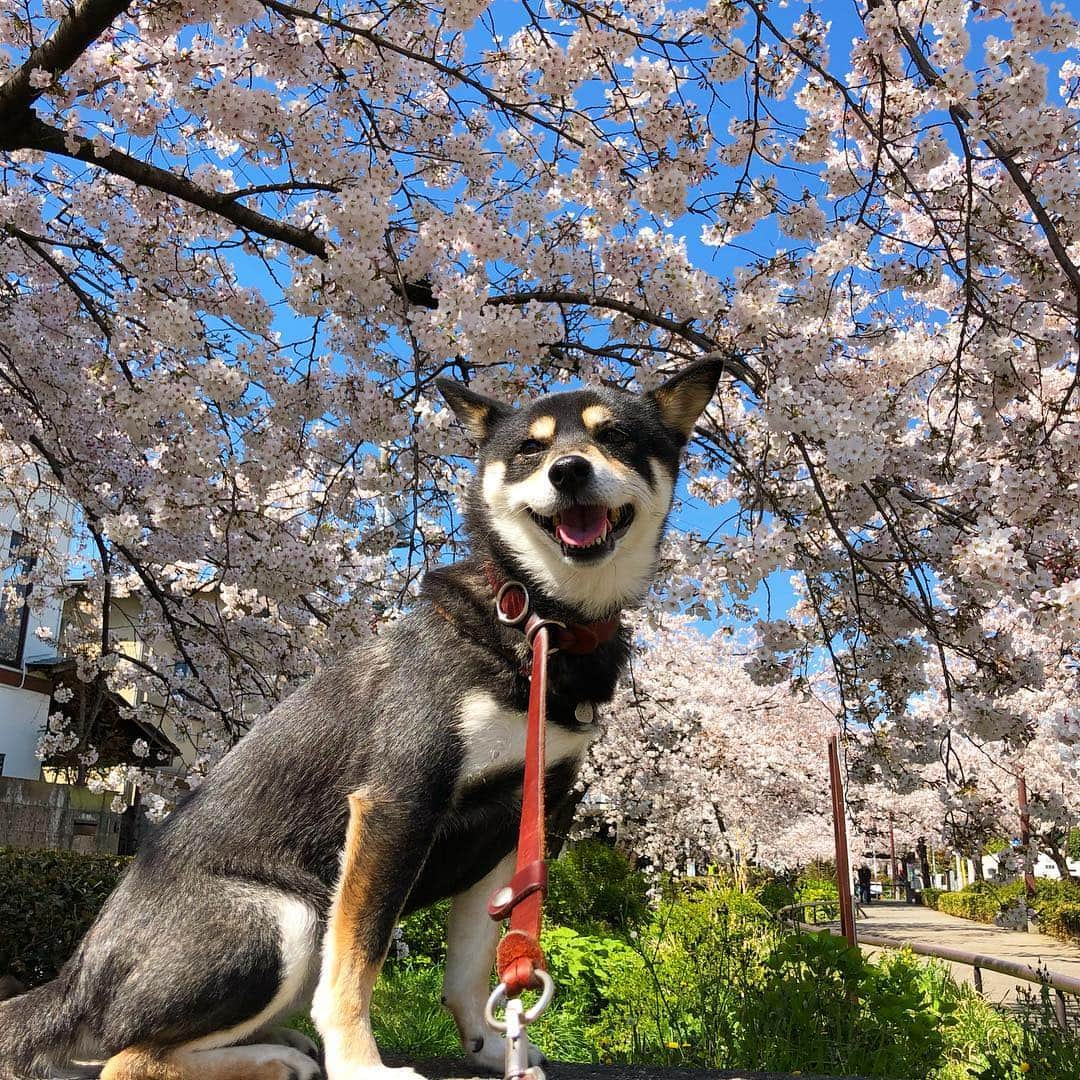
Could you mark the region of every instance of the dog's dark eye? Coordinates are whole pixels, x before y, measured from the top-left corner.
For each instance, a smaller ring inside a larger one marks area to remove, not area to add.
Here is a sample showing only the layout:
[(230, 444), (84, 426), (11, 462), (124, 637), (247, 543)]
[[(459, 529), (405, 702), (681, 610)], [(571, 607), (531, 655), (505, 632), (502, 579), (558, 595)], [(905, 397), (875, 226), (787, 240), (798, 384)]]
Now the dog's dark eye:
[(631, 439), (630, 433), (624, 429), (616, 426), (608, 426), (601, 430), (596, 437), (598, 442), (603, 445), (615, 447), (626, 445)]
[(520, 455), (528, 456), (537, 454), (543, 452), (546, 447), (544, 443), (536, 439), (526, 439), (520, 445), (518, 451)]

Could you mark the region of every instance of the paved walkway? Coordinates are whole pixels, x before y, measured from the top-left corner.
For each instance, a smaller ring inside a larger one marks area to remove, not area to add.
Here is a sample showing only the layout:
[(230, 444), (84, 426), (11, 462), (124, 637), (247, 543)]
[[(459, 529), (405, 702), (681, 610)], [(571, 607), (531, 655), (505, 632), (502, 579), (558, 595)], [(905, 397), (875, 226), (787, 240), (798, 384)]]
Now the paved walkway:
[[(863, 907), (867, 918), (858, 920), (857, 927), (900, 943), (908, 941), (956, 948), (971, 952), (1010, 959), (1036, 967), (1041, 965), (1053, 971), (1080, 977), (1080, 947), (1040, 933), (1011, 931), (953, 916), (920, 906), (888, 901), (876, 901)], [(983, 989), (988, 999), (995, 1002), (1012, 1002), (1015, 998), (1018, 979), (983, 969)], [(973, 982), (972, 970), (968, 965), (949, 963), (957, 981)], [(1036, 984), (1026, 984), (1033, 990), (1037, 991)]]

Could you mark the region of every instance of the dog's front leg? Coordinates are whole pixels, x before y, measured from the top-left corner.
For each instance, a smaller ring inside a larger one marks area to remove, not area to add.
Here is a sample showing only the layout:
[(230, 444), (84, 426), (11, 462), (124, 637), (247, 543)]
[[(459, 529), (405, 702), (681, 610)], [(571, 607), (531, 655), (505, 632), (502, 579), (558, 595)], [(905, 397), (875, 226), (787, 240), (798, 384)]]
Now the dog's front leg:
[(324, 940), (321, 973), (312, 1008), (312, 1016), (323, 1040), (327, 1080), (423, 1080), (413, 1069), (384, 1067), (372, 1033), (369, 1011), (372, 991), (388, 949), (393, 928), (427, 854), (432, 828), (426, 812), (415, 805), (393, 802), (372, 792), (358, 791), (349, 796), (350, 814), (340, 874), (330, 911)]
[[(515, 869), (515, 853), (511, 852), (486, 876), (469, 889), (453, 898), (448, 924), (446, 968), (443, 987), (443, 1002), (454, 1017), (466, 1054), (473, 1065), (501, 1073), (504, 1062), (504, 1037), (488, 1025), (484, 1017), (485, 1005), (491, 989), (491, 978), (501, 926), (488, 915), (487, 902), (493, 892), (510, 881)], [(530, 1046), (530, 1065), (542, 1064), (543, 1057), (535, 1047)]]

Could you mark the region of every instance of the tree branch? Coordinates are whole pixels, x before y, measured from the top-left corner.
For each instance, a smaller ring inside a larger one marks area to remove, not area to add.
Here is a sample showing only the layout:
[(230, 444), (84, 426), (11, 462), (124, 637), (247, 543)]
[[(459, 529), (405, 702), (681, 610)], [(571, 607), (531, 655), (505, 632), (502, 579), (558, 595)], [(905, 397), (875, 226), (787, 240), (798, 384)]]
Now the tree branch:
[[(1014, 157), (998, 139), (989, 133), (980, 139), (1005, 169), (1021, 193), (1042, 230), (1061, 269), (1070, 283), (1075, 294), (1080, 297), (1080, 271), (1069, 256), (1066, 246), (1049, 214), (1036, 195), (1033, 187)], [(902, 26), (897, 28), (897, 33), (920, 73), (928, 84), (940, 89), (943, 85), (942, 77), (929, 60), (922, 52), (911, 33)], [(972, 113), (962, 104), (951, 105), (949, 110), (954, 119), (970, 124), (974, 119)]]
[(484, 306), (522, 305), (531, 301), (561, 304), (569, 304), (611, 310), (624, 314), (641, 322), (668, 331), (705, 351), (709, 358), (722, 358), (733, 375), (756, 393), (761, 389), (760, 375), (732, 350), (721, 347), (719, 342), (693, 327), (689, 321), (680, 322), (627, 301), (581, 291), (552, 289), (536, 289), (509, 293), (489, 298)]
[(543, 127), (575, 146), (584, 149), (585, 143), (568, 132), (565, 126), (537, 115), (524, 106), (510, 101), (480, 81), (466, 74), (463, 70), (444, 63), (435, 58), (398, 44), (370, 30), (312, 11), (307, 11), (279, 0), (262, 0), (265, 7), (292, 21), (298, 18), (308, 19), (367, 41), (374, 46), (431, 68), (475, 90), (497, 108)]
[(45, 90), (31, 85), (31, 73), (36, 69), (43, 69), (54, 77), (70, 68), (95, 39), (128, 7), (132, 0), (76, 0), (70, 12), (61, 19), (53, 35), (31, 53), (26, 60), (0, 87), (0, 135), (27, 119), (30, 108)]
[(112, 331), (106, 318), (98, 309), (94, 301), (89, 295), (68, 272), (36, 238), (11, 224), (2, 227), (8, 234), (18, 239), (27, 246), (44, 262), (49, 266), (74, 294), (81, 305), (98, 327), (107, 342), (112, 338)]
[(234, 194), (208, 191), (186, 178), (140, 160), (114, 148), (101, 151), (88, 139), (70, 135), (45, 123), (35, 116), (0, 144), (3, 149), (31, 149), (75, 159), (100, 168), (137, 184), (176, 198), (217, 215), (240, 228), (284, 243), (325, 261), (328, 256), (327, 242), (312, 231), (275, 220), (236, 201)]

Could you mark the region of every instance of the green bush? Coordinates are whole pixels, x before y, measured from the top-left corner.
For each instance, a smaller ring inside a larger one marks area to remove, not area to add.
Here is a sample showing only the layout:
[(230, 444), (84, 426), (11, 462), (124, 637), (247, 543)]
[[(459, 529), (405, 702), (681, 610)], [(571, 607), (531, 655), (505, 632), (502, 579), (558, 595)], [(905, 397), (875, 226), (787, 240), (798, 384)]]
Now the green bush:
[(753, 897), (770, 912), (775, 915), (779, 910), (796, 902), (794, 885), (779, 877), (768, 880), (754, 886), (751, 891)]
[[(809, 875), (800, 877), (796, 886), (796, 902), (801, 904), (820, 903), (816, 910), (818, 921), (839, 918), (839, 894), (835, 878), (823, 878)], [(807, 921), (814, 921), (814, 915), (807, 910), (805, 917)]]
[(747, 1000), (760, 967), (760, 943), (775, 939), (776, 931), (765, 908), (732, 889), (699, 889), (663, 902), (633, 943), (640, 963), (624, 968), (610, 987), (607, 1004), (589, 1035), (599, 1059), (610, 1063), (697, 1064), (708, 1066), (729, 1060), (735, 1040), (740, 1001)]
[[(958, 892), (945, 892), (929, 889), (923, 891), (923, 903), (949, 914), (989, 923), (1002, 911), (1024, 900), (1026, 891), (1023, 879), (1001, 884), (976, 881)], [(1064, 881), (1038, 878), (1036, 882), (1035, 896), (1031, 903), (1039, 930), (1067, 941), (1080, 940), (1080, 885), (1074, 881)]]
[(544, 930), (541, 942), (550, 972), (562, 995), (575, 1001), (575, 1011), (584, 1017), (596, 1018), (618, 983), (641, 965), (640, 955), (621, 939), (581, 934), (569, 927), (553, 926)]
[(823, 933), (787, 936), (766, 956), (761, 992), (750, 999), (740, 1023), (748, 1047), (755, 1056), (745, 1063), (777, 1071), (805, 1070), (903, 1078), (928, 1075), (943, 1059), (946, 1031), (956, 1004), (934, 992), (923, 967), (908, 954), (888, 950), (876, 963), (835, 935)]
[(1040, 920), (1040, 928), (1045, 932), (1066, 940), (1080, 940), (1080, 902), (1062, 902), (1046, 911), (1045, 915)]
[(964, 890), (956, 893), (945, 893), (938, 898), (938, 910), (952, 915), (989, 923), (1002, 909), (1002, 900), (990, 893)]
[[(405, 951), (409, 962), (415, 965), (444, 963), (446, 955), (446, 935), (450, 901), (445, 900), (424, 909), (419, 910), (406, 917), (401, 924), (400, 941), (407, 947)], [(397, 962), (398, 947), (392, 944), (388, 957), (389, 963)]]
[(0, 848), (0, 975), (11, 974), (30, 987), (52, 979), (71, 954), (115, 886), (129, 859), (113, 856), (89, 855), (47, 850), (27, 850)]
[(586, 1042), (603, 1061), (711, 1068), (749, 1068), (891, 1077), (928, 1076), (945, 1061), (945, 1042), (955, 1006), (955, 984), (945, 975), (928, 976), (927, 969), (905, 954), (889, 953), (875, 962), (831, 934), (780, 936), (764, 908), (751, 912), (730, 905), (731, 895), (719, 889), (701, 898), (686, 898), (663, 905), (637, 942), (642, 964), (622, 970), (609, 986), (606, 1006)]
[(1003, 1037), (986, 1050), (983, 1067), (971, 1069), (970, 1074), (979, 1080), (1073, 1080), (1080, 1075), (1080, 1040), (1075, 1031), (1062, 1031), (1057, 1024), (1049, 989), (1043, 986), (1038, 996), (1027, 989), (1019, 991), (1016, 1008), (1020, 1021), (1007, 1025)]
[(640, 926), (648, 917), (648, 883), (644, 875), (634, 869), (622, 853), (601, 841), (587, 840), (572, 844), (562, 856), (549, 864), (549, 891), (545, 906), (546, 916), (550, 921), (589, 933), (628, 932)]

